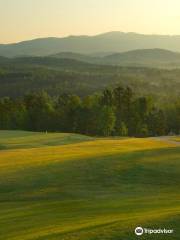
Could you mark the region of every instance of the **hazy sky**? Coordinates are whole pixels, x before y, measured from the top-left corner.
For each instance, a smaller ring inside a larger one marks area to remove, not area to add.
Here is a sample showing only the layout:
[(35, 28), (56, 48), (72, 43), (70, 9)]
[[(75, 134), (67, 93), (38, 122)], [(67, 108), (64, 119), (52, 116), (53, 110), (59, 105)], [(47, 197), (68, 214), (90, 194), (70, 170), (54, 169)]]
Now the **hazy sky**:
[(92, 35), (104, 32), (113, 31), (136, 32), (150, 34), (175, 34), (180, 35), (180, 0), (0, 0), (0, 43), (14, 42), (29, 39), (52, 36), (60, 37), (70, 35)]

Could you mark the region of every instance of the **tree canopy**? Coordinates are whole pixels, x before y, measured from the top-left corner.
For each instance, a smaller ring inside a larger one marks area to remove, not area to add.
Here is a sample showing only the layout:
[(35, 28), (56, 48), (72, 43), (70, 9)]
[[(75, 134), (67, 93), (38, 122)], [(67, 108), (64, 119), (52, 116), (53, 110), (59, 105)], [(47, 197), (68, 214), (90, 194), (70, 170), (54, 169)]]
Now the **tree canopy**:
[(180, 134), (180, 100), (171, 105), (165, 106), (162, 108), (156, 106), (156, 102), (150, 97), (144, 96), (138, 96), (131, 88), (127, 87), (118, 86), (114, 88), (107, 88), (100, 94), (94, 94), (84, 97), (72, 94), (60, 94), (57, 98), (53, 98), (44, 91), (36, 92), (26, 95), (23, 97), (14, 99), (6, 97), (0, 99), (0, 129), (18, 129), (34, 131), (70, 132), (90, 135), (105, 136), (135, 136), (139, 137), (156, 136), (171, 134)]

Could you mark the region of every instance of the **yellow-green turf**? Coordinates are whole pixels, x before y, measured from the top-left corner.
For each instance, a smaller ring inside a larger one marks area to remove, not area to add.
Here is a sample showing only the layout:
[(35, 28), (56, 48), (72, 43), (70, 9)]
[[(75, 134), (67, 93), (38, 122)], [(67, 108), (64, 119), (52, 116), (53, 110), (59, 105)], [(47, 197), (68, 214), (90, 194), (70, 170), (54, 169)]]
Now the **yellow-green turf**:
[[(180, 147), (172, 143), (153, 139), (138, 139), (132, 138), (120, 139), (116, 138), (98, 139), (72, 134), (64, 134), (36, 133), (16, 131), (0, 131), (0, 240), (105, 240), (170, 239), (180, 239)], [(174, 229), (174, 235), (144, 235), (139, 238), (133, 233), (136, 226), (151, 228), (163, 228)]]
[(171, 138), (175, 141), (180, 142), (180, 136), (178, 136), (176, 137)]

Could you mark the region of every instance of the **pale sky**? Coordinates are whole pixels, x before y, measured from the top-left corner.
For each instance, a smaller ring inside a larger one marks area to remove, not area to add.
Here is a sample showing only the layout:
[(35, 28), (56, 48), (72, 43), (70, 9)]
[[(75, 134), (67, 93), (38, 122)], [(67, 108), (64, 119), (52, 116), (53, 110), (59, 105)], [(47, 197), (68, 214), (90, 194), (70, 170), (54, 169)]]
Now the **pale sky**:
[(93, 35), (105, 32), (113, 31), (134, 32), (149, 34), (163, 34), (180, 35), (180, 0), (0, 0), (0, 43), (8, 43), (37, 38), (42, 37), (61, 37), (71, 35)]

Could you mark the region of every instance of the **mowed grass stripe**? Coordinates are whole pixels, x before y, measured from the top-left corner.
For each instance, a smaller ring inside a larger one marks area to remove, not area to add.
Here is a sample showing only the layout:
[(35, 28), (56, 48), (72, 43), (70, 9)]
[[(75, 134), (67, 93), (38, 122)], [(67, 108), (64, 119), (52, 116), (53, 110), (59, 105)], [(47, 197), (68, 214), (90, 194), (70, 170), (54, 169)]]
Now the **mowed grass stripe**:
[[(138, 224), (147, 227), (173, 227), (177, 234), (170, 239), (180, 239), (179, 227), (180, 215), (180, 183), (179, 179), (180, 169), (180, 148), (174, 144), (148, 139), (96, 139), (75, 143), (70, 142), (66, 145), (61, 145), (63, 137), (57, 146), (43, 145), (39, 144), (42, 140), (36, 142), (36, 146), (30, 149), (31, 139), (26, 140), (26, 147), (22, 149), (22, 135), (20, 141), (21, 149), (0, 150), (0, 239), (5, 240), (112, 240), (136, 239), (133, 230)], [(163, 239), (160, 235), (157, 239)], [(10, 141), (7, 136), (6, 142)], [(58, 139), (53, 140), (52, 133), (52, 142)]]
[[(110, 226), (115, 224), (119, 226), (119, 231), (129, 230), (130, 233), (132, 233), (131, 226), (135, 226), (139, 223), (144, 224), (148, 223), (149, 221), (154, 222), (166, 219), (172, 218), (176, 215), (180, 213), (180, 208), (170, 208), (149, 209), (143, 212), (141, 208), (135, 212), (119, 213), (120, 212), (103, 215), (97, 208), (96, 214), (89, 216), (87, 214), (81, 215), (81, 212), (76, 212), (76, 214), (71, 213), (71, 214), (67, 211), (65, 216), (61, 216), (57, 217), (55, 210), (50, 204), (48, 209), (51, 209), (52, 215), (48, 214), (48, 216), (46, 210), (44, 215), (43, 210), (43, 206), (45, 210), (46, 204), (45, 207), (42, 203), (41, 208), (42, 213), (37, 217), (40, 212), (34, 212), (34, 217), (31, 214), (24, 217), (23, 216), (19, 219), (14, 215), (14, 221), (16, 218), (16, 225), (9, 225), (9, 228), (6, 227), (7, 232), (3, 233), (5, 239), (13, 239), (11, 240), (20, 239), (39, 239), (39, 237), (44, 237), (41, 239), (48, 239), (55, 235), (61, 236), (65, 234), (74, 233), (78, 234), (83, 231), (85, 232), (91, 229), (96, 229), (96, 235), (98, 235), (98, 229), (103, 226), (105, 230)], [(62, 210), (56, 207), (56, 211), (60, 211)], [(0, 222), (2, 227), (4, 225)], [(22, 221), (24, 225), (22, 228)], [(35, 222), (30, 221), (33, 219)], [(70, 215), (67, 216), (67, 212)], [(33, 209), (30, 210), (33, 212)], [(44, 221), (41, 220), (44, 218)], [(13, 219), (10, 220), (13, 221)]]
[(42, 164), (46, 164), (50, 162), (63, 161), (75, 159), (81, 159), (85, 157), (89, 157), (108, 156), (117, 154), (122, 153), (135, 151), (142, 150), (156, 149), (160, 148), (175, 147), (174, 145), (170, 143), (156, 142), (150, 139), (135, 139), (131, 139), (119, 140), (96, 140), (85, 142), (55, 147), (20, 149), (5, 151), (0, 151), (0, 171), (15, 169), (19, 167), (24, 167), (29, 165)]

